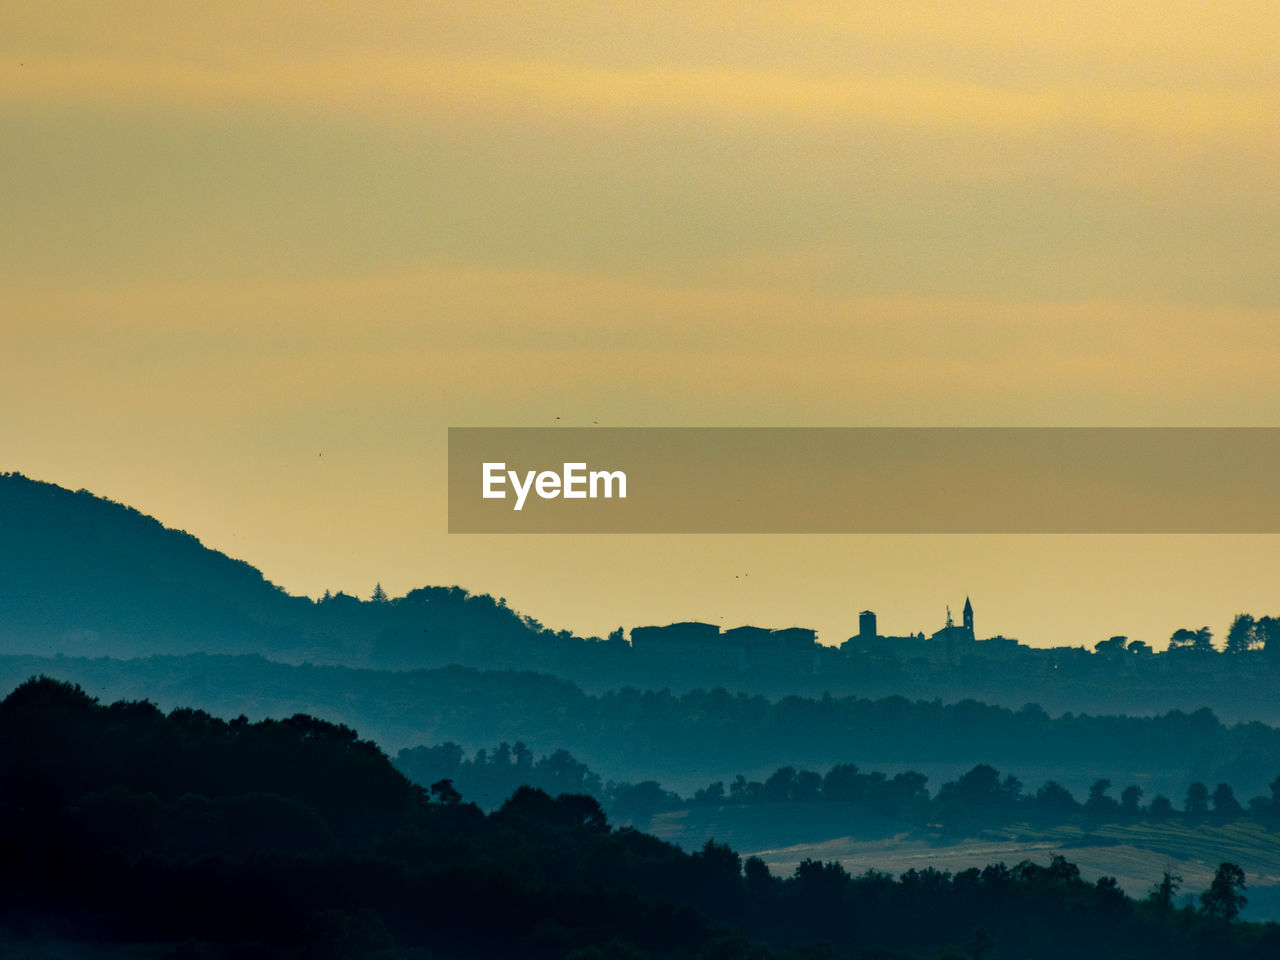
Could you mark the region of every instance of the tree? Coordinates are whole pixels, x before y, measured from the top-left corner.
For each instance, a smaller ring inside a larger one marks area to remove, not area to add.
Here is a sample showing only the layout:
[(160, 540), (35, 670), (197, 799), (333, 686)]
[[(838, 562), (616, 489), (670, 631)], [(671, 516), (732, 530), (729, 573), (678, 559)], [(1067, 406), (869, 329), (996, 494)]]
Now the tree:
[(792, 787), (791, 798), (798, 801), (817, 801), (821, 795), (822, 777), (814, 771), (802, 770), (797, 773)]
[(693, 799), (693, 803), (701, 805), (718, 805), (724, 802), (725, 794), (725, 786), (723, 781), (717, 781), (704, 788), (696, 790)]
[(763, 800), (773, 802), (783, 802), (791, 799), (796, 779), (796, 770), (789, 765), (776, 770), (765, 782), (762, 796)]
[(1138, 816), (1140, 812), (1140, 804), (1143, 793), (1141, 786), (1132, 784), (1123, 789), (1121, 794), (1120, 809), (1124, 816), (1130, 818)]
[(825, 799), (836, 801), (855, 801), (864, 799), (867, 777), (860, 773), (857, 765), (841, 763), (834, 766), (829, 770), (823, 781), (822, 792)]
[(621, 784), (614, 786), (612, 812), (620, 819), (643, 820), (662, 810), (674, 807), (680, 803), (680, 797), (665, 790), (656, 781), (648, 780), (633, 785)]
[(1072, 884), (1080, 881), (1080, 872), (1078, 866), (1067, 859), (1063, 854), (1051, 854), (1049, 866), (1044, 869), (1044, 875), (1049, 881), (1066, 884)]
[(512, 750), (512, 753), (516, 767), (521, 770), (527, 770), (531, 768), (533, 759), (532, 753), (526, 745), (522, 741), (517, 741)]
[(1174, 875), (1165, 869), (1161, 882), (1151, 891), (1148, 899), (1162, 911), (1169, 911), (1172, 907), (1174, 898), (1184, 879), (1179, 875)]
[(1121, 889), (1115, 877), (1103, 876), (1096, 881), (1095, 888), (1099, 907), (1104, 911), (1114, 913), (1126, 910), (1128, 906), (1127, 898)]
[(1264, 653), (1275, 655), (1280, 654), (1280, 617), (1262, 616), (1255, 622), (1254, 633), (1256, 642), (1261, 644)]
[(1108, 639), (1097, 642), (1094, 647), (1095, 653), (1106, 655), (1118, 655), (1124, 652), (1128, 636), (1115, 635)]
[(1184, 809), (1187, 816), (1204, 816), (1208, 810), (1209, 791), (1205, 785), (1198, 781), (1192, 783), (1187, 791)]
[(461, 793), (455, 788), (451, 779), (442, 779), (432, 784), (430, 789), (431, 793), (439, 803), (448, 806), (455, 806), (461, 803), (462, 797)]
[(1240, 911), (1248, 902), (1243, 892), (1246, 887), (1244, 871), (1237, 864), (1223, 861), (1218, 868), (1209, 889), (1200, 895), (1202, 913), (1211, 919), (1227, 922), (1234, 920)]
[(1034, 804), (1036, 810), (1041, 812), (1059, 814), (1068, 814), (1076, 811), (1079, 806), (1070, 792), (1054, 780), (1049, 780), (1035, 793)]
[(549, 757), (545, 756), (536, 762), (534, 766), (539, 784), (553, 794), (583, 794), (598, 796), (601, 792), (600, 777), (592, 772), (587, 766), (573, 757), (567, 750), (560, 748), (553, 752)]
[(1204, 653), (1214, 653), (1215, 649), (1212, 644), (1212, 633), (1208, 626), (1204, 626), (1193, 632), (1192, 649), (1197, 652)]
[(928, 780), (926, 776), (914, 771), (905, 771), (895, 775), (877, 797), (871, 798), (871, 805), (876, 811), (886, 815), (902, 815), (911, 816), (913, 810), (923, 810), (929, 802), (929, 793), (926, 787)]
[(837, 861), (824, 862), (806, 858), (795, 868), (793, 882), (799, 895), (798, 899), (805, 901), (819, 909), (832, 909), (839, 904), (850, 878), (846, 869)]
[(1244, 811), (1234, 795), (1233, 789), (1227, 783), (1218, 783), (1212, 795), (1212, 802), (1215, 815), (1223, 818), (1232, 819), (1241, 816)]
[(997, 770), (986, 764), (979, 764), (964, 774), (956, 781), (943, 784), (937, 798), (940, 804), (953, 802), (974, 810), (1013, 806), (1021, 795), (1022, 785), (1016, 778), (1010, 775), (1001, 780)]
[(591, 830), (608, 833), (609, 829), (608, 820), (598, 801), (593, 797), (579, 793), (563, 793), (556, 797), (555, 802), (565, 822)]
[(1257, 623), (1251, 614), (1242, 613), (1235, 617), (1227, 633), (1225, 645), (1225, 652), (1235, 654), (1246, 652), (1261, 643), (1261, 639), (1256, 634)]
[(1148, 817), (1152, 819), (1166, 819), (1173, 815), (1174, 810), (1171, 801), (1163, 795), (1156, 795), (1148, 806)]
[(1169, 650), (1186, 650), (1199, 653), (1215, 653), (1212, 643), (1212, 633), (1207, 626), (1195, 630), (1181, 628), (1175, 631), (1170, 638), (1169, 645)]
[(1085, 810), (1091, 816), (1098, 819), (1112, 819), (1119, 812), (1120, 806), (1112, 797), (1106, 795), (1111, 786), (1111, 780), (1103, 778), (1096, 781), (1091, 785), (1088, 798), (1085, 804)]
[(384, 603), (388, 602), (388, 596), (378, 581), (371, 597), (371, 602), (378, 603)]
[(748, 890), (753, 896), (761, 897), (770, 893), (778, 884), (778, 879), (771, 876), (768, 866), (762, 859), (756, 856), (750, 856), (743, 865), (743, 872)]
[(702, 868), (709, 877), (720, 878), (722, 888), (736, 886), (741, 876), (742, 866), (742, 859), (729, 845), (717, 842), (712, 838), (706, 841), (701, 852), (693, 855), (694, 862)]

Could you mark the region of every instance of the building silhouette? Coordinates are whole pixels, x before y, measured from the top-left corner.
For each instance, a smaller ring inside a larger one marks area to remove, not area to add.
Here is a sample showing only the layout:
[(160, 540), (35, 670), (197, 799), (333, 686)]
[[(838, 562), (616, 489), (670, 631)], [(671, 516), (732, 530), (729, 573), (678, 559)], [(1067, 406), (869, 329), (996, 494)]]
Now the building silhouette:
[(939, 630), (932, 634), (931, 639), (951, 644), (959, 642), (972, 642), (976, 640), (976, 635), (974, 629), (974, 612), (970, 600), (967, 596), (962, 613), (962, 624), (956, 625), (952, 617), (950, 608), (948, 605), (945, 625)]
[(858, 635), (861, 640), (866, 641), (874, 640), (878, 636), (877, 629), (877, 622), (875, 612), (868, 610), (864, 610), (859, 615), (859, 628)]
[(725, 673), (758, 673), (770, 675), (815, 676), (821, 668), (815, 630), (804, 628), (770, 629), (751, 626), (744, 626), (722, 631), (716, 625), (698, 622), (682, 622), (661, 626), (641, 626), (630, 629), (630, 642), (638, 663), (660, 668), (688, 668)]

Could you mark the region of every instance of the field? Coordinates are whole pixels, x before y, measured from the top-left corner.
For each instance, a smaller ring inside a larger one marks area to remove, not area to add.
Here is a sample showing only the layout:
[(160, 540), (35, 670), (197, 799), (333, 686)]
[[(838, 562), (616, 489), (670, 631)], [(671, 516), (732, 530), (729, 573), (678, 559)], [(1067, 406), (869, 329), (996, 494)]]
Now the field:
[(646, 827), (652, 832), (687, 849), (696, 849), (711, 838), (728, 843), (744, 856), (755, 855), (764, 860), (775, 874), (790, 875), (804, 858), (839, 861), (853, 874), (872, 869), (895, 874), (932, 867), (953, 872), (998, 862), (1012, 865), (1024, 860), (1045, 864), (1053, 854), (1061, 854), (1078, 866), (1086, 880), (1113, 875), (1130, 897), (1145, 897), (1166, 872), (1183, 877), (1179, 902), (1190, 902), (1208, 886), (1219, 863), (1231, 860), (1246, 870), (1249, 903), (1244, 916), (1256, 920), (1280, 920), (1280, 835), (1246, 819), (1226, 824), (1185, 824), (1178, 820), (1106, 825), (1070, 824), (1049, 828), (1017, 823), (959, 838), (881, 818), (869, 817), (844, 804), (790, 803), (714, 807), (659, 814)]

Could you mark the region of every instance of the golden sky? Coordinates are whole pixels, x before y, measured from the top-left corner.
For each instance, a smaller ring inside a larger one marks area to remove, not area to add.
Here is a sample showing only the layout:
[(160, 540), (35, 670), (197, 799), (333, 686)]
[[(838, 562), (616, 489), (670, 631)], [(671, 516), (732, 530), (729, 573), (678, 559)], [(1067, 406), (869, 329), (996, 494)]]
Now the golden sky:
[(855, 632), (857, 611), (872, 606), (887, 631), (932, 630), (971, 593), (982, 633), (1002, 632), (1035, 644), (1092, 643), (1118, 631), (1159, 644), (1177, 627), (1208, 624), (1221, 635), (1234, 612), (1280, 613), (1280, 537), (449, 537), (444, 533), (445, 429), (451, 425), (1280, 425), (1280, 57), (1280, 8), (1273, 3), (542, 3), (57, 3), (0, 5), (0, 467), (122, 500), (253, 564), (292, 592), (404, 590), (435, 582), (494, 592), (547, 624), (587, 632), (682, 618), (817, 627), (831, 644)]

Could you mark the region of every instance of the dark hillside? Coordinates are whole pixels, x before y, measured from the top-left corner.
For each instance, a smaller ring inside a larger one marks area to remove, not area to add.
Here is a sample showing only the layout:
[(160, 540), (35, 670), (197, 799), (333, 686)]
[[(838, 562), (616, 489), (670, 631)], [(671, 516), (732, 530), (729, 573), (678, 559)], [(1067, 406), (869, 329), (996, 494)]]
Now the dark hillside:
[(718, 688), (784, 700), (792, 694), (815, 700), (825, 694), (954, 702), (970, 699), (1016, 709), (1031, 701), (1052, 712), (1148, 715), (1209, 709), (1228, 722), (1256, 720), (1280, 725), (1280, 703), (1274, 695), (1280, 672), (1280, 617), (1241, 615), (1228, 632), (1223, 651), (1212, 646), (1209, 628), (1173, 633), (1191, 639), (1163, 654), (1109, 640), (1092, 653), (1081, 647), (1041, 650), (1006, 640), (887, 638), (847, 643), (840, 649), (815, 643), (812, 630), (740, 627), (722, 631), (708, 622), (632, 628), (630, 643), (620, 627), (606, 639), (578, 637), (510, 609), (502, 598), (472, 594), (458, 586), (425, 586), (393, 599), (377, 590), (365, 601), (340, 591), (317, 600), (287, 595), (250, 565), (204, 547), (196, 538), (112, 501), (12, 474), (0, 474), (0, 654), (136, 657), (158, 654), (259, 654), (274, 661), (395, 670), (456, 666), (553, 674), (595, 694), (630, 687), (678, 692)]
[(717, 689), (679, 694), (625, 688), (597, 695), (549, 674), (450, 667), (432, 670), (388, 671), (274, 663), (261, 657), (193, 655), (129, 660), (0, 656), (0, 693), (38, 672), (78, 683), (102, 698), (153, 696), (167, 709), (188, 703), (222, 716), (286, 717), (303, 712), (360, 729), (389, 751), (454, 741), (469, 754), (506, 740), (545, 754), (562, 747), (605, 779), (658, 782), (684, 793), (739, 773), (760, 778), (784, 765), (819, 767), (846, 762), (893, 771), (916, 769), (940, 784), (978, 763), (990, 763), (1036, 782), (1065, 778), (1078, 793), (1099, 778), (1141, 785), (1148, 795), (1182, 789), (1194, 781), (1231, 783), (1243, 799), (1266, 793), (1280, 770), (1280, 729), (1258, 723), (1226, 725), (1207, 709), (1149, 717), (1071, 714), (1053, 716), (1031, 704), (1016, 710), (981, 703), (835, 697), (770, 699)]
[(496, 667), (554, 666), (559, 658), (587, 648), (596, 653), (593, 663), (626, 643), (590, 642), (546, 629), (488, 596), (473, 596), (458, 587), (423, 587), (395, 600), (363, 601), (341, 592), (317, 602), (288, 594), (249, 564), (205, 547), (193, 535), (166, 527), (129, 506), (11, 473), (0, 476), (0, 649), (9, 653), (134, 656), (191, 653), (259, 653), (276, 660), (400, 668), (466, 662)]
[(35, 641), (47, 652), (181, 652), (210, 649), (249, 653), (275, 642), (271, 625), (293, 620), (310, 601), (288, 596), (250, 565), (203, 546), (193, 535), (166, 527), (129, 506), (13, 474), (0, 475), (0, 584), (0, 634), (9, 650)]
[(637, 958), (911, 957), (939, 956), (1150, 958), (1271, 957), (1280, 945), (1280, 929), (1233, 921), (1242, 899), (1237, 869), (1225, 863), (1197, 910), (1175, 908), (1169, 896), (1134, 902), (1105, 879), (1088, 884), (1066, 859), (949, 873), (931, 870), (851, 876), (837, 864), (806, 860), (786, 879), (714, 842), (692, 855), (631, 829), (612, 830), (594, 799), (523, 788), (487, 817), (442, 780), (427, 792), (410, 784), (377, 749), (347, 729), (299, 715), (284, 721), (223, 721), (183, 707), (166, 715), (147, 702), (100, 704), (72, 685), (38, 678), (21, 685), (0, 706), (0, 943), (9, 955), (56, 940), (58, 954), (226, 958), (428, 957)]

